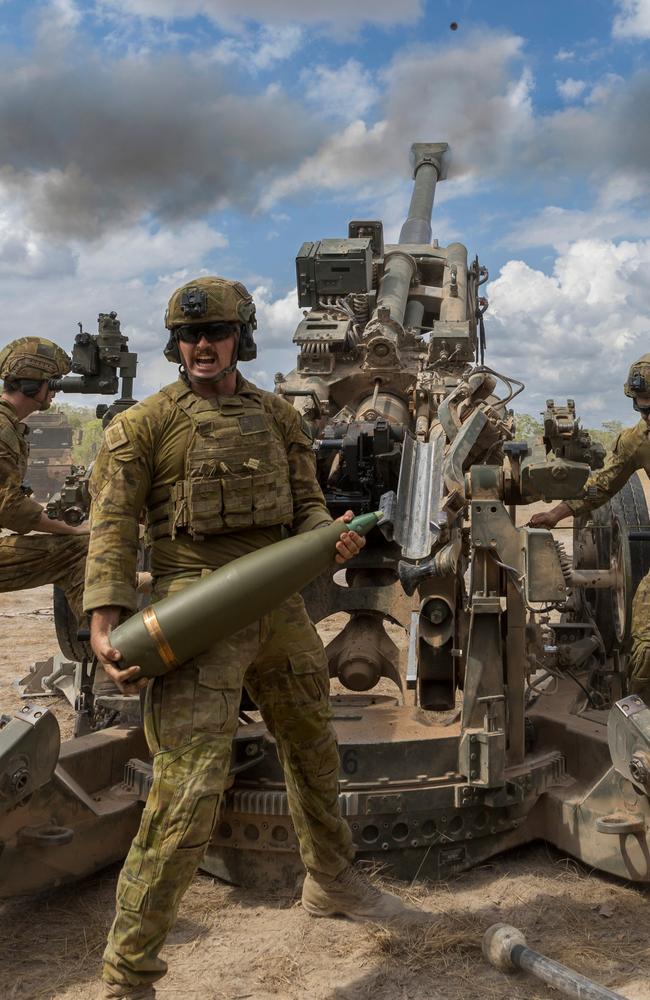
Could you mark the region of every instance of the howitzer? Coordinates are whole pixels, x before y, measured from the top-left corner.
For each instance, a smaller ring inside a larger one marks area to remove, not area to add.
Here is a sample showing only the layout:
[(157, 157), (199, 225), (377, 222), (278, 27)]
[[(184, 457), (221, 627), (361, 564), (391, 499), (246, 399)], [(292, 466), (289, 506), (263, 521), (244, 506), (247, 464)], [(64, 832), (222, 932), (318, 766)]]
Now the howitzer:
[(118, 413), (128, 408), (136, 402), (132, 395), (137, 366), (137, 354), (128, 350), (128, 337), (121, 333), (120, 323), (115, 312), (98, 314), (98, 333), (94, 335), (85, 332), (79, 323), (80, 332), (76, 335), (72, 353), (72, 370), (74, 374), (50, 380), (50, 388), (57, 392), (100, 395), (120, 395), (111, 405), (99, 404), (97, 408), (97, 417), (102, 419), (104, 427)]
[[(97, 404), (96, 415), (105, 428), (112, 418), (137, 402), (133, 397), (133, 384), (137, 369), (137, 353), (128, 350), (128, 337), (121, 332), (120, 322), (115, 311), (98, 315), (98, 334), (92, 335), (84, 331), (81, 324), (73, 346), (71, 370), (74, 374), (50, 380), (49, 387), (56, 392), (119, 396), (110, 404)], [(50, 497), (45, 510), (51, 519), (63, 520), (72, 525), (80, 524), (88, 516), (90, 504), (88, 485), (90, 469), (72, 466), (56, 492)]]
[[(446, 247), (431, 239), (431, 215), (436, 185), (446, 177), (446, 144), (415, 143), (412, 150), (414, 185), (409, 211), (396, 245), (385, 245), (379, 220), (352, 221), (345, 238), (304, 243), (297, 257), (298, 302), (307, 311), (293, 338), (300, 351), (295, 371), (276, 375), (276, 387), (311, 424), (320, 483), (331, 511), (375, 509), (380, 496), (387, 515), (362, 552), (340, 574), (324, 574), (302, 591), (313, 620), (346, 611), (349, 621), (326, 647), (331, 676), (355, 693), (334, 698), (334, 714), (341, 751), (341, 807), (350, 822), (358, 853), (387, 865), (398, 875), (442, 877), (477, 863), (508, 846), (541, 836), (611, 873), (650, 880), (647, 842), (650, 808), (646, 797), (634, 816), (621, 819), (621, 831), (642, 830), (643, 844), (620, 846), (607, 833), (621, 800), (607, 742), (606, 715), (625, 689), (625, 630), (634, 589), (650, 564), (648, 548), (634, 528), (648, 521), (643, 489), (635, 479), (592, 525), (577, 524), (572, 558), (548, 531), (522, 527), (515, 512), (538, 499), (578, 498), (592, 469), (602, 464), (602, 453), (580, 426), (572, 400), (561, 408), (549, 399), (540, 444), (517, 441), (512, 403), (524, 384), (485, 365), (486, 269), (458, 242)], [(274, 854), (283, 872), (296, 840), (278, 841), (271, 832), (284, 807), (281, 776), (269, 754), (230, 791), (204, 865), (217, 875), (248, 884), (269, 879)], [(382, 678), (396, 683), (395, 696), (372, 691)], [(395, 626), (401, 626), (406, 642), (395, 642)]]
[(69, 474), (65, 477), (60, 489), (49, 498), (45, 508), (48, 517), (53, 520), (61, 520), (70, 525), (79, 525), (87, 518), (90, 508), (90, 497), (88, 485), (90, 472), (83, 466), (72, 466)]
[[(83, 331), (81, 324), (72, 349), (72, 375), (50, 380), (50, 388), (57, 392), (118, 396), (109, 404), (97, 404), (96, 415), (105, 428), (115, 415), (134, 405), (133, 386), (137, 368), (137, 353), (128, 350), (128, 337), (121, 332), (120, 322), (115, 311), (98, 315), (98, 333), (93, 335)], [(46, 513), (52, 520), (62, 520), (71, 525), (79, 525), (89, 516), (90, 498), (88, 487), (91, 468), (71, 466), (58, 490), (51, 495), (46, 506)], [(82, 660), (88, 655), (88, 648), (77, 639), (76, 621), (62, 590), (55, 586), (54, 592), (55, 626), (60, 647), (64, 655), (72, 660)]]
[[(625, 698), (629, 613), (635, 589), (650, 566), (646, 485), (634, 476), (613, 501), (575, 524), (572, 554), (547, 531), (522, 526), (528, 504), (540, 498), (579, 496), (599, 456), (577, 421), (574, 406), (546, 405), (543, 440), (532, 446), (517, 440), (511, 404), (523, 383), (485, 365), (485, 268), (458, 242), (445, 247), (431, 240), (430, 217), (436, 185), (445, 177), (446, 145), (419, 143), (414, 148), (414, 192), (398, 244), (385, 246), (381, 221), (352, 221), (345, 238), (305, 243), (297, 257), (298, 299), (307, 311), (294, 336), (300, 354), (294, 372), (276, 377), (276, 387), (311, 425), (319, 479), (331, 512), (383, 510), (385, 516), (361, 553), (335, 573), (330, 567), (302, 590), (313, 621), (344, 611), (348, 622), (326, 647), (334, 688), (332, 710), (341, 756), (339, 803), (360, 857), (380, 863), (398, 877), (446, 878), (517, 844), (543, 838), (594, 866), (627, 879), (650, 882), (650, 729), (644, 704)], [(135, 832), (138, 809), (150, 782), (149, 761), (133, 730), (107, 730), (62, 748), (63, 768), (28, 801), (12, 799), (0, 821), (0, 878), (7, 893), (24, 890), (14, 872), (29, 867), (31, 888), (44, 887), (83, 868), (83, 851), (47, 843), (48, 824), (87, 830), (96, 848), (84, 864), (89, 871), (110, 859), (101, 812)], [(202, 866), (234, 883), (293, 886), (301, 868), (276, 746), (260, 719), (245, 711), (235, 741), (235, 782), (227, 792)], [(21, 784), (20, 756), (13, 751), (0, 765), (6, 787)], [(33, 745), (23, 720), (17, 720), (4, 745)], [(101, 740), (109, 748), (85, 767)]]

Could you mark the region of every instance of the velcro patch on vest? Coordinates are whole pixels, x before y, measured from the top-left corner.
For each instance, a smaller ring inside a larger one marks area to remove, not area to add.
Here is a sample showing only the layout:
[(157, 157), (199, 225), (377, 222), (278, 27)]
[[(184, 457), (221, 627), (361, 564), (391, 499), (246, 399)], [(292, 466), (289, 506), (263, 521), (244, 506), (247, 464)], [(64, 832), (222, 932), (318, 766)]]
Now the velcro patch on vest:
[(263, 432), (268, 430), (268, 426), (264, 414), (251, 414), (238, 417), (238, 422), (241, 434), (245, 435)]
[(105, 441), (108, 449), (111, 451), (128, 442), (128, 437), (121, 422), (112, 422), (105, 431)]

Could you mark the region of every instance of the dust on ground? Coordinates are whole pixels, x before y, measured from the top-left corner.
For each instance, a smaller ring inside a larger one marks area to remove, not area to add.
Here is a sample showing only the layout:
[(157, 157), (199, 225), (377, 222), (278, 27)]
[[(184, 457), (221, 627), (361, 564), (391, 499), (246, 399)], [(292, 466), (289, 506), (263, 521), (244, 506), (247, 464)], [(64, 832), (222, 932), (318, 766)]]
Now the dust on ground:
[[(160, 1000), (429, 1000), (549, 1000), (560, 994), (522, 973), (506, 976), (486, 964), (479, 949), (483, 931), (494, 922), (512, 923), (525, 932), (529, 945), (633, 1000), (650, 1000), (649, 888), (626, 884), (594, 872), (540, 843), (512, 852), (444, 884), (396, 885), (396, 889), (425, 912), (426, 920), (388, 929), (338, 920), (310, 918), (299, 905), (299, 895), (272, 897), (227, 886), (206, 875), (195, 876), (163, 953), (171, 970), (157, 988)], [(0, 997), (6, 1000), (88, 1000), (96, 989), (104, 944), (112, 915), (117, 867), (80, 882), (42, 895), (0, 903)], [(56, 651), (49, 587), (0, 597), (0, 712), (11, 713), (23, 703), (14, 682), (27, 672), (31, 663)], [(71, 734), (72, 714), (62, 696), (42, 700), (56, 712), (66, 736)]]

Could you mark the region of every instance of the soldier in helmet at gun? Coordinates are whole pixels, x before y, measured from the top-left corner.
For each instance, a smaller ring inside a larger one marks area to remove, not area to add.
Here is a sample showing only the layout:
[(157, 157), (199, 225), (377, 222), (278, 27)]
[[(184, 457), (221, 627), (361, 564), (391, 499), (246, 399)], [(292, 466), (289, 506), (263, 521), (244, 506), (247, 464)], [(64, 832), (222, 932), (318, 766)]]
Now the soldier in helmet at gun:
[[(124, 692), (141, 684), (138, 665), (120, 663), (120, 652), (111, 645), (110, 628), (136, 607), (133, 583), (140, 511), (145, 510), (152, 551), (154, 601), (187, 586), (207, 572), (280, 539), (283, 531), (304, 532), (332, 522), (317, 481), (312, 442), (298, 412), (280, 396), (258, 389), (237, 371), (238, 361), (255, 358), (255, 306), (243, 284), (217, 277), (201, 277), (175, 291), (165, 316), (169, 337), (164, 356), (180, 365), (180, 379), (116, 417), (108, 428), (91, 476), (92, 524), (84, 608), (92, 613), (91, 642), (100, 662)], [(144, 727), (154, 759), (153, 785), (118, 883), (116, 915), (104, 956), (102, 997), (154, 997), (154, 984), (168, 968), (159, 954), (183, 896), (209, 842), (227, 777), (243, 685), (255, 702), (276, 742), (285, 777), (289, 804), (306, 872), (302, 903), (312, 916), (346, 915), (355, 919), (381, 920), (405, 911), (400, 899), (373, 886), (353, 865), (352, 833), (340, 813), (338, 801), (338, 754), (329, 705), (329, 672), (323, 646), (297, 593), (273, 612), (189, 662), (147, 684)], [(358, 553), (365, 540), (342, 524), (336, 558), (341, 564)]]
[(64, 350), (49, 340), (39, 337), (23, 337), (11, 342), (0, 351), (0, 378), (4, 381), (0, 401), (0, 527), (12, 533), (0, 536), (0, 593), (54, 584), (62, 589), (78, 621), (82, 618), (82, 599), (88, 538), (88, 524), (73, 526), (48, 517), (43, 506), (34, 500), (23, 484), (28, 458), (27, 427), (22, 421), (33, 412), (48, 410), (55, 395), (48, 382), (70, 372), (70, 359)]
[[(634, 427), (624, 430), (616, 440), (604, 468), (593, 473), (585, 485), (583, 499), (561, 502), (549, 511), (536, 514), (531, 518), (530, 527), (554, 528), (558, 522), (569, 516), (584, 514), (602, 505), (614, 496), (637, 470), (643, 470), (650, 475), (650, 354), (645, 354), (631, 366), (624, 388), (625, 395), (632, 399), (634, 408), (640, 415), (640, 420)], [(632, 614), (629, 692), (640, 695), (650, 706), (650, 573), (640, 583), (634, 599)]]

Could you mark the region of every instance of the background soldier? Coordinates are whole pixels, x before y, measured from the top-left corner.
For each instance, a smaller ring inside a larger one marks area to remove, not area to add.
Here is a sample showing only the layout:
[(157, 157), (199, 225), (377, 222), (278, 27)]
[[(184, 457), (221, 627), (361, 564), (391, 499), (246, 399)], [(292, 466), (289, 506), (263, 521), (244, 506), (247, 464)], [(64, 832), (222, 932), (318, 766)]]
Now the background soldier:
[[(256, 357), (254, 301), (242, 284), (207, 276), (182, 287), (172, 295), (165, 320), (170, 333), (164, 356), (180, 365), (180, 379), (112, 420), (94, 466), (90, 487), (93, 502), (85, 606), (92, 613), (91, 642), (102, 665), (125, 692), (145, 684), (136, 665), (118, 671), (119, 652), (111, 646), (109, 632), (125, 612), (136, 608), (134, 583), (140, 512), (146, 509), (152, 552), (154, 599), (162, 598), (237, 557), (281, 539), (285, 525), (298, 534), (332, 521), (316, 479), (311, 441), (296, 410), (280, 396), (257, 389), (236, 371), (237, 361)], [(380, 919), (404, 911), (401, 900), (370, 885), (351, 864), (354, 845), (338, 805), (338, 757), (329, 704), (329, 676), (324, 648), (297, 594), (272, 613), (179, 669), (157, 678), (146, 689), (145, 732), (154, 757), (153, 783), (139, 827), (118, 882), (116, 915), (104, 957), (104, 997), (149, 997), (167, 965), (158, 956), (184, 893), (209, 843), (228, 769), (244, 683), (276, 741), (301, 854), (307, 870), (302, 903), (314, 915), (346, 914), (357, 919)], [(344, 530), (336, 547), (340, 564), (358, 553), (365, 540)]]
[(54, 584), (63, 590), (78, 620), (81, 615), (85, 562), (88, 543), (88, 525), (72, 526), (47, 516), (43, 507), (28, 495), (22, 486), (27, 467), (28, 447), (26, 439), (28, 428), (21, 422), (31, 413), (48, 409), (54, 396), (48, 385), (48, 380), (69, 373), (71, 359), (60, 347), (48, 340), (37, 337), (24, 337), (11, 342), (0, 353), (0, 376), (4, 381), (0, 405), (0, 527), (16, 533), (0, 536), (0, 593)]
[[(636, 470), (644, 469), (650, 476), (650, 354), (644, 354), (630, 369), (624, 388), (625, 394), (633, 400), (633, 407), (642, 416), (637, 425), (622, 432), (615, 442), (604, 468), (592, 474), (585, 487), (585, 499), (562, 502), (549, 511), (534, 515), (529, 523), (533, 527), (553, 528), (566, 516), (584, 514), (604, 504), (618, 492)], [(630, 659), (630, 693), (637, 693), (650, 705), (650, 573), (641, 582), (636, 592), (632, 612), (632, 641)]]

